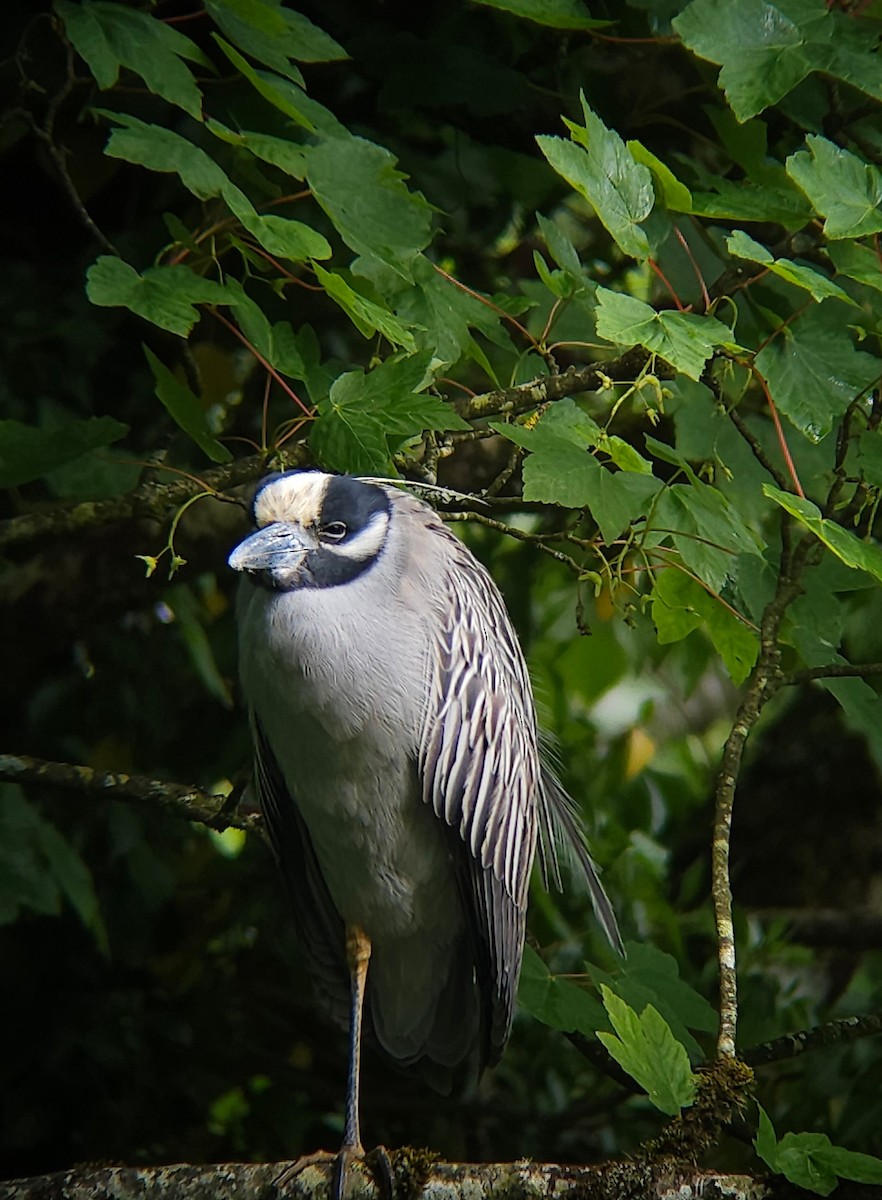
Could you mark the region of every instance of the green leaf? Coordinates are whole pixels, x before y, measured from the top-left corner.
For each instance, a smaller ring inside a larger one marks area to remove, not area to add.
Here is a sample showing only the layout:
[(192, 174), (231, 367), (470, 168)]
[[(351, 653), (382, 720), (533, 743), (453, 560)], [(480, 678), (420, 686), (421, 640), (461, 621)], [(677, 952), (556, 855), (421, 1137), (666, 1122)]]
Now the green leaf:
[(593, 1037), (596, 1029), (605, 1022), (605, 1013), (601, 1004), (589, 991), (565, 978), (552, 975), (539, 955), (529, 945), (525, 947), (518, 991), (518, 1004), (548, 1027), (565, 1032), (579, 1032), (588, 1037)]
[(204, 127), (225, 143), (243, 148), (262, 160), (278, 168), (291, 177), (301, 180), (305, 178), (306, 166), (305, 151), (303, 147), (287, 139), (257, 132), (246, 131), (236, 132), (229, 129), (220, 122), (207, 117)]
[(301, 14), (280, 7), (278, 0), (206, 0), (205, 9), (227, 37), (245, 53), (302, 85), (302, 75), (292, 62), (324, 62), (348, 58), (345, 50), (332, 38)]
[(743, 122), (781, 99), (814, 70), (828, 73), (878, 98), (882, 89), (882, 71), (871, 40), (859, 24), (844, 13), (832, 12), (823, 0), (742, 0), (693, 0), (672, 23), (685, 45), (699, 57), (721, 65), (719, 81), (737, 118)]
[(718, 598), (711, 595), (693, 578), (681, 570), (672, 567), (656, 571), (653, 590), (652, 617), (657, 630), (659, 643), (666, 644), (680, 640), (697, 628), (704, 627), (734, 683), (738, 686), (746, 680), (755, 664), (759, 649), (759, 634), (741, 620)]
[(758, 1155), (774, 1172), (779, 1173), (778, 1160), (778, 1144), (774, 1128), (769, 1117), (761, 1105), (757, 1104), (759, 1118), (758, 1129), (753, 1144)]
[(395, 303), (396, 313), (412, 330), (419, 349), (432, 349), (434, 357), (439, 363), (454, 364), (464, 355), (479, 358), (483, 357), (472, 336), (472, 330), (476, 330), (494, 344), (504, 349), (511, 348), (511, 342), (503, 324), (503, 319), (490, 302), (484, 303), (479, 294), (465, 291), (439, 272), (422, 254), (413, 263), (411, 268), (414, 286), (407, 289)]
[(586, 124), (583, 128), (567, 121), (573, 141), (549, 136), (537, 136), (537, 143), (553, 169), (591, 204), (600, 220), (625, 254), (639, 260), (647, 259), (650, 252), (648, 237), (641, 224), (651, 213), (655, 200), (651, 174), (647, 167), (637, 162), (617, 133), (608, 129), (581, 97)]
[[(206, 152), (175, 132), (151, 125), (124, 114), (106, 114), (125, 128), (113, 130), (105, 151), (108, 155), (144, 166), (152, 170), (176, 173), (189, 191), (202, 200), (220, 195), (241, 223), (270, 253), (296, 261), (331, 257), (331, 247), (323, 236), (304, 223), (277, 215), (258, 215), (251, 202)], [(225, 128), (215, 125), (214, 133)]]
[(16, 487), (41, 477), (97, 448), (111, 444), (129, 433), (129, 427), (108, 416), (69, 421), (49, 428), (40, 428), (12, 420), (0, 420), (0, 487)]
[(840, 287), (815, 269), (783, 259), (776, 260), (769, 250), (739, 229), (727, 238), (727, 247), (733, 256), (764, 264), (769, 271), (800, 288), (809, 292), (817, 302), (829, 298), (835, 298), (857, 307), (856, 302)]
[(866, 571), (882, 582), (882, 549), (872, 543), (862, 541), (849, 531), (829, 519), (823, 517), (819, 508), (810, 501), (780, 490), (764, 482), (763, 487), (764, 492), (808, 529), (844, 563), (850, 567)]
[(554, 221), (547, 219), (537, 212), (536, 217), (541, 233), (554, 260), (560, 268), (569, 273), (574, 279), (581, 280), (584, 274), (579, 256), (574, 246)]
[(233, 186), (224, 172), (205, 151), (175, 132), (122, 113), (101, 112), (122, 127), (112, 130), (105, 149), (107, 155), (145, 167), (153, 171), (176, 173), (185, 187), (201, 201), (220, 195), (228, 188)]
[(16, 919), (21, 909), (26, 908), (44, 915), (59, 915), (62, 899), (66, 899), (103, 953), (108, 951), (107, 935), (89, 872), (76, 850), (53, 825), (46, 821), (17, 785), (3, 784), (0, 788), (0, 924), (7, 924)]
[(795, 187), (786, 188), (757, 183), (750, 179), (734, 182), (720, 178), (712, 180), (715, 192), (692, 192), (692, 215), (710, 218), (768, 223), (775, 222), (790, 230), (800, 230), (812, 217), (812, 210), (804, 195)]
[(839, 241), (831, 244), (826, 250), (839, 273), (882, 293), (882, 265), (874, 249), (853, 241)]
[(842, 1147), (830, 1144), (819, 1148), (812, 1153), (815, 1162), (833, 1172), (837, 1177), (869, 1185), (882, 1185), (882, 1159), (862, 1153), (849, 1150)]
[(809, 135), (805, 138), (809, 151), (799, 151), (789, 156), (786, 162), (787, 172), (807, 196), (818, 213), (825, 217), (824, 234), (831, 240), (862, 237), (882, 230), (882, 173), (876, 166), (866, 163), (855, 155), (820, 136)]
[(601, 985), (601, 991), (604, 1004), (615, 1032), (611, 1034), (601, 1030), (597, 1034), (598, 1038), (621, 1067), (639, 1083), (655, 1106), (668, 1115), (678, 1116), (682, 1108), (695, 1102), (696, 1079), (691, 1070), (686, 1050), (674, 1037), (668, 1025), (651, 1004), (639, 1015), (607, 986)]
[(85, 0), (80, 5), (67, 0), (55, 0), (54, 7), (64, 22), (67, 35), (74, 48), (87, 64), (102, 91), (117, 84), (121, 66), (127, 68), (142, 78), (150, 91), (184, 110), (197, 120), (201, 119), (202, 95), (190, 70), (181, 59), (188, 59), (212, 70), (210, 62), (192, 41), (168, 24), (145, 12), (105, 0)]
[(875, 383), (879, 376), (879, 360), (855, 349), (848, 333), (826, 303), (817, 306), (783, 329), (756, 357), (755, 365), (766, 381), (776, 405), (804, 435), (814, 442), (822, 440), (856, 397)]
[(213, 462), (228, 462), (232, 460), (232, 453), (215, 438), (209, 427), (204, 406), (197, 396), (168, 369), (145, 345), (143, 349), (155, 379), (157, 396), (175, 421), (199, 446)]
[(639, 140), (629, 140), (626, 144), (628, 150), (636, 162), (645, 165), (652, 173), (658, 186), (656, 190), (669, 210), (676, 212), (692, 213), (692, 197), (689, 190), (658, 157), (649, 150)]
[(86, 291), (91, 302), (99, 306), (125, 307), (160, 327), (185, 337), (200, 317), (196, 304), (229, 304), (229, 297), (223, 285), (198, 276), (186, 266), (180, 265), (149, 268), (142, 275), (122, 260), (111, 256), (102, 256), (88, 269)]
[(644, 514), (649, 498), (661, 488), (660, 481), (644, 472), (613, 472), (602, 466), (588, 450), (609, 440), (593, 419), (579, 409), (572, 399), (566, 398), (553, 404), (533, 427), (497, 422), (490, 423), (493, 429), (531, 452), (523, 467), (525, 499), (577, 509), (588, 508), (597, 522), (605, 541), (609, 544), (633, 521)]
[[(681, 463), (691, 476), (691, 484), (674, 484), (664, 490), (653, 509), (652, 528), (658, 536), (671, 536), (673, 544), (686, 566), (715, 593), (719, 593), (737, 574), (738, 556), (742, 554), (760, 555), (763, 544), (726, 496), (716, 488), (697, 479), (686, 464)], [(647, 448), (664, 459), (664, 450), (671, 450), (647, 436)], [(678, 461), (675, 453), (668, 457), (668, 461)]]
[(584, 30), (608, 26), (611, 22), (591, 18), (580, 0), (475, 0), (479, 4), (504, 11), (546, 26), (559, 29)]
[(678, 964), (673, 957), (648, 944), (629, 941), (625, 945), (626, 955), (614, 977), (592, 964), (587, 964), (587, 969), (596, 987), (603, 983), (613, 988), (616, 994), (635, 1010), (641, 1010), (648, 1004), (652, 1004), (669, 1024), (674, 1035), (696, 1060), (705, 1056), (702, 1048), (692, 1035), (690, 1029), (713, 1033), (718, 1029), (718, 1017), (715, 1008), (679, 976)]
[(712, 317), (669, 311), (657, 312), (650, 306), (632, 296), (597, 287), (597, 334), (619, 346), (641, 345), (697, 381), (716, 345), (732, 345), (732, 332), (726, 325)]
[(202, 607), (192, 589), (187, 584), (180, 584), (168, 589), (167, 598), (169, 606), (175, 617), (176, 627), (185, 644), (196, 675), (205, 689), (206, 693), (228, 710), (233, 709), (233, 699), (229, 682), (219, 670), (212, 646), (206, 631)]
[(417, 394), (432, 380), (428, 370), (431, 357), (430, 351), (408, 357), (388, 359), (368, 374), (356, 370), (342, 375), (332, 384), (329, 396), (318, 401), (319, 416), (310, 433), (310, 445), (322, 464), (337, 470), (360, 475), (395, 474), (391, 456), (405, 441), (427, 430), (468, 429), (468, 425), (451, 407), (435, 397)]
[(239, 215), (243, 225), (271, 254), (280, 256), (296, 262), (311, 259), (328, 259), (332, 253), (331, 246), (321, 234), (302, 222), (272, 214), (266, 215), (244, 212)]
[(413, 333), (393, 314), (354, 290), (338, 273), (325, 271), (317, 262), (314, 267), (318, 281), (329, 295), (350, 317), (357, 329), (366, 337), (376, 332), (380, 333), (392, 343), (412, 353), (417, 349)]
[[(216, 34), (212, 37), (219, 48), (232, 64), (266, 101), (290, 118), (297, 124), (311, 131), (315, 129), (315, 125), (308, 111), (308, 101), (301, 88), (294, 82), (266, 72), (255, 70), (241, 54), (221, 37)], [(300, 74), (294, 69), (289, 67), (287, 74)]]
[(827, 1135), (819, 1133), (787, 1133), (778, 1141), (770, 1119), (762, 1107), (757, 1104), (759, 1120), (754, 1146), (759, 1157), (775, 1172), (783, 1175), (795, 1185), (824, 1196), (829, 1195), (835, 1188), (840, 1178), (871, 1185), (882, 1183), (882, 1159), (833, 1145)]
[(385, 149), (359, 137), (329, 138), (308, 150), (306, 177), (315, 198), (328, 215), (346, 244), (358, 254), (384, 262), (405, 278), (410, 278), (410, 263), (431, 239), (431, 208), (422, 195), (409, 191), (404, 182), (406, 177), (395, 168), (396, 159)]
[(278, 371), (293, 378), (306, 380), (307, 370), (290, 323), (281, 321), (271, 325), (263, 310), (258, 304), (249, 297), (240, 283), (230, 278), (225, 286), (228, 294), (228, 303), (233, 306), (241, 331), (258, 352)]

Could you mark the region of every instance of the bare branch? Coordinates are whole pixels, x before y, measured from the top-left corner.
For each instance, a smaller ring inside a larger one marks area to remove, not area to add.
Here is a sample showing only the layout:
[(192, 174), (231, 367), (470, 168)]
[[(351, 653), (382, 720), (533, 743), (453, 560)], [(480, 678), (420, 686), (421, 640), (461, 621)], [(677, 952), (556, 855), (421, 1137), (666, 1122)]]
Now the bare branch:
[(827, 678), (846, 678), (853, 677), (866, 678), (882, 675), (882, 663), (853, 664), (844, 663), (797, 670), (782, 677), (781, 682), (783, 686), (795, 685)]
[(220, 831), (230, 827), (252, 832), (262, 829), (262, 822), (257, 814), (236, 814), (230, 797), (209, 793), (197, 787), (124, 774), (97, 771), (85, 766), (51, 762), (30, 757), (5, 754), (0, 756), (0, 781), (16, 783), (26, 788), (37, 786), (94, 797), (149, 803)]
[[(161, 484), (150, 481), (128, 494), (94, 502), (84, 502), (68, 507), (26, 513), (0, 522), (0, 548), (25, 543), (44, 537), (56, 537), (133, 519), (164, 520), (182, 503), (202, 490), (221, 493), (259, 478), (267, 469), (267, 458), (262, 455), (254, 455), (205, 471), (200, 477), (178, 476), (171, 483)], [(284, 467), (305, 465), (306, 453), (301, 446), (277, 455), (277, 459)]]
[[(468, 421), (503, 415), (517, 415), (561, 398), (584, 392), (596, 391), (613, 382), (635, 378), (650, 357), (645, 350), (639, 348), (627, 352), (619, 358), (588, 366), (571, 367), (561, 374), (540, 378), (529, 383), (465, 398), (456, 402), (455, 407), (458, 413)], [(659, 374), (663, 371), (660, 363)]]
[(882, 1033), (882, 1012), (863, 1016), (835, 1020), (813, 1029), (789, 1034), (744, 1050), (740, 1056), (744, 1062), (756, 1067), (790, 1059), (816, 1049)]
[(735, 408), (727, 408), (727, 414), (738, 432), (750, 448), (754, 456), (760, 464), (770, 475), (779, 489), (785, 491), (790, 491), (790, 482), (774, 465), (757, 437), (753, 433), (742, 414)]
[(734, 798), (746, 741), (766, 703), (781, 685), (778, 636), (785, 609), (801, 591), (799, 583), (782, 569), (773, 599), (767, 605), (761, 621), (760, 654), (748, 687), (725, 745), (717, 784), (712, 854), (712, 890), (717, 933), (720, 976), (720, 1026), (717, 1049), (719, 1058), (734, 1057), (737, 1019), (737, 985), (731, 887), (729, 880), (729, 853)]

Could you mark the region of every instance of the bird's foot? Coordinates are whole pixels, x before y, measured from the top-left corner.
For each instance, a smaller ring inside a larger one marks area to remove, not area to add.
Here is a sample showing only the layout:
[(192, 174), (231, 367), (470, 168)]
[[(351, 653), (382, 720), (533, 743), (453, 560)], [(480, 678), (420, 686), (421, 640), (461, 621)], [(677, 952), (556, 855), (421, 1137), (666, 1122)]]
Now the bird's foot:
[(344, 1200), (349, 1169), (353, 1162), (361, 1162), (365, 1164), (377, 1188), (381, 1200), (393, 1200), (394, 1190), (392, 1166), (386, 1148), (379, 1146), (366, 1153), (361, 1145), (342, 1147), (338, 1152), (318, 1151), (303, 1156), (292, 1163), (274, 1179), (274, 1185), (279, 1192), (285, 1192), (291, 1183), (306, 1169), (312, 1166), (331, 1167), (330, 1200)]

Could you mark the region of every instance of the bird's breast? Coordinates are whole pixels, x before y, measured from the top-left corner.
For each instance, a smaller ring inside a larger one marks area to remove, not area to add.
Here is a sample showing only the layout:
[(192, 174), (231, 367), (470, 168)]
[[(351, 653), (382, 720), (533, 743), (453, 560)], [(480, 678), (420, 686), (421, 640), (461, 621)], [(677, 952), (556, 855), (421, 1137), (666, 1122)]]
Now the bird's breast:
[[(459, 908), (445, 829), (424, 800), (416, 765), (418, 741), (426, 701), (429, 642), (417, 619), (407, 611), (357, 610), (357, 619), (337, 619), (326, 594), (313, 591), (278, 595), (255, 593), (242, 620), (242, 684), (277, 760), (291, 796), (303, 815), (329, 891), (344, 920), (362, 925), (374, 940), (407, 936), (439, 927)], [(395, 645), (408, 647), (403, 655), (395, 656)]]

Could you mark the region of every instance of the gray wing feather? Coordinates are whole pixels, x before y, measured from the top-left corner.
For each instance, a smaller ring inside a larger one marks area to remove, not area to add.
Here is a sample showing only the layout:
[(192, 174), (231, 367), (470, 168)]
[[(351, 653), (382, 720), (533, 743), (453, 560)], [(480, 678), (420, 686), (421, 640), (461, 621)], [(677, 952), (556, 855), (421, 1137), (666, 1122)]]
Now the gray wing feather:
[(576, 805), (561, 785), (546, 753), (540, 753), (531, 686), (523, 656), (499, 593), (489, 575), (437, 517), (428, 527), (448, 540), (447, 617), (436, 645), (439, 670), (422, 737), (421, 760), (426, 799), (448, 824), (457, 828), (475, 860), (504, 884), (504, 893), (495, 897), (484, 890), (474, 897), (476, 919), (490, 935), (493, 978), (508, 976), (512, 962), (519, 966), (523, 929), (508, 924), (504, 909), (507, 902), (523, 912), (538, 829), (542, 879), (561, 887), (559, 857), (569, 858), (586, 881), (596, 916), (614, 950), (625, 952), (613, 909), (591, 858)]
[(486, 1006), (486, 1056), (491, 1063), (499, 1058), (510, 1028), (522, 951), (528, 883), (537, 835), (537, 801), (540, 769), (531, 689), (520, 649), (495, 584), (462, 544), (438, 522), (428, 527), (447, 541), (444, 617), (434, 648), (434, 677), (420, 741), (419, 764), (425, 799), (454, 832), (465, 852), (453, 855), (460, 873), (460, 886), (475, 945), (478, 980)]

